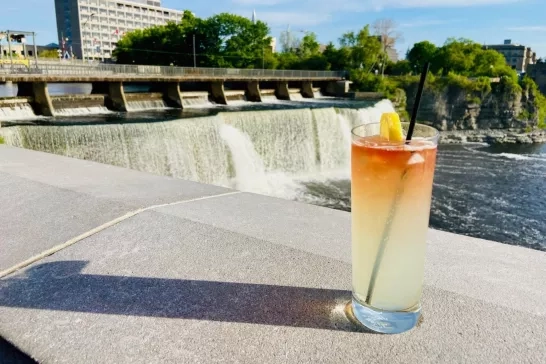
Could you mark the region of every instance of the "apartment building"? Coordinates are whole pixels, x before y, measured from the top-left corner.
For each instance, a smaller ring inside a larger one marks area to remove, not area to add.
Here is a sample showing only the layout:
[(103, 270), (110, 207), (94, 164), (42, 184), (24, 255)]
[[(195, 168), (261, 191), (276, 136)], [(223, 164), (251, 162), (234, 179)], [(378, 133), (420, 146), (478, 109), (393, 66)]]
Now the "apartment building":
[(512, 40), (505, 40), (504, 44), (498, 45), (487, 45), (483, 47), (486, 49), (492, 49), (497, 51), (502, 54), (505, 58), (507, 62), (512, 68), (521, 73), (525, 73), (528, 66), (536, 63), (537, 59), (536, 52), (533, 52), (531, 48), (523, 45), (512, 43)]
[(527, 74), (536, 82), (539, 87), (540, 91), (544, 94), (546, 94), (546, 62), (540, 60), (535, 64), (528, 66)]
[(182, 21), (183, 11), (174, 10), (161, 7), (160, 0), (55, 0), (55, 5), (59, 42), (59, 46), (65, 58), (72, 57), (83, 59), (98, 59), (106, 61), (110, 59), (118, 41), (124, 34), (130, 31), (174, 22), (178, 23)]

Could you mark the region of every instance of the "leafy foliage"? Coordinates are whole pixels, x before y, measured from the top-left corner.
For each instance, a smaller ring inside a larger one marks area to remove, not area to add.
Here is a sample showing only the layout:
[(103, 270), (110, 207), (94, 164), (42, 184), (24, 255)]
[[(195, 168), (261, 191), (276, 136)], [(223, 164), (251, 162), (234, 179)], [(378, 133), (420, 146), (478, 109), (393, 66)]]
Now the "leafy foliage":
[(431, 62), (433, 61), (438, 50), (435, 45), (428, 41), (421, 41), (423, 42), (416, 43), (411, 50), (407, 53), (407, 60), (409, 63), (411, 70), (416, 73), (420, 73), (424, 66), (425, 62)]
[(59, 58), (59, 55), (57, 50), (55, 49), (47, 49), (38, 53), (38, 57), (43, 58)]
[[(173, 65), (190, 67), (194, 65), (194, 51), (197, 67), (250, 68), (328, 70), (344, 70), (349, 72), (353, 90), (381, 92), (393, 100), (399, 100), (406, 89), (416, 84), (425, 62), (432, 62), (426, 88), (432, 91), (442, 91), (452, 86), (466, 91), (468, 103), (480, 103), (488, 94), (497, 92), (512, 97), (525, 92), (534, 106), (530, 106), (531, 114), (538, 114), (540, 125), (546, 128), (546, 98), (531, 79), (525, 78), (520, 82), (518, 75), (507, 63), (503, 55), (493, 50), (486, 49), (472, 40), (449, 38), (440, 48), (426, 40), (416, 43), (407, 53), (407, 59), (394, 63), (387, 60), (386, 47), (400, 38), (393, 23), (387, 19), (374, 23), (375, 34), (371, 34), (369, 25), (363, 26), (360, 30), (347, 32), (340, 37), (338, 46), (331, 42), (322, 49), (316, 35), (307, 31), (301, 40), (293, 37), (289, 31), (283, 33), (282, 52), (273, 53), (268, 25), (259, 21), (255, 23), (246, 18), (225, 12), (205, 19), (196, 17), (189, 11), (185, 11), (180, 25), (174, 23), (130, 32), (120, 40), (114, 53), (118, 63), (130, 64)], [(56, 51), (50, 56), (58, 57)]]
[(189, 11), (184, 11), (184, 21), (180, 24), (170, 23), (166, 25), (136, 30), (125, 35), (118, 43), (114, 54), (118, 63), (166, 65), (170, 64), (189, 67), (193, 66), (194, 42), (195, 37), (195, 44), (196, 66), (201, 67), (261, 68), (267, 62), (268, 66), (277, 65), (272, 59), (271, 39), (268, 35), (270, 30), (265, 23), (259, 21), (255, 23), (246, 18), (234, 14), (223, 13), (204, 19), (196, 17)]
[(436, 74), (446, 76), (453, 73), (469, 77), (478, 77), (482, 76), (489, 77), (512, 77), (517, 76), (516, 72), (509, 67), (503, 55), (494, 50), (483, 49), (481, 45), (470, 40), (462, 38), (461, 39), (449, 38), (442, 47), (437, 48), (435, 45), (427, 41), (416, 43), (407, 55), (408, 60), (414, 73), (418, 74), (422, 69), (426, 61), (431, 62), (431, 71)]
[(540, 91), (537, 84), (530, 77), (526, 76), (521, 80), (522, 91), (526, 92), (529, 96), (529, 98), (533, 98), (534, 103), (538, 110), (538, 116), (539, 120), (538, 123), (538, 127), (541, 128), (546, 129), (546, 97)]

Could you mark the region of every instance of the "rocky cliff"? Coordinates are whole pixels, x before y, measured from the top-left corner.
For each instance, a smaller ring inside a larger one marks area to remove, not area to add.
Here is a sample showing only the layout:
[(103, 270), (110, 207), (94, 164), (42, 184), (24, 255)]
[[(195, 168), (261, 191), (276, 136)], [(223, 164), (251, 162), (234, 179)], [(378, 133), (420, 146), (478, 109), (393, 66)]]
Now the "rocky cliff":
[[(492, 129), (527, 129), (536, 127), (538, 123), (538, 115), (532, 94), (518, 90), (509, 89), (500, 83), (492, 83), (490, 92), (473, 92), (457, 86), (450, 85), (443, 88), (437, 88), (427, 87), (424, 92), (417, 120), (430, 125), (442, 131)], [(407, 99), (405, 109), (411, 114), (417, 88), (417, 83), (413, 83), (404, 87)]]

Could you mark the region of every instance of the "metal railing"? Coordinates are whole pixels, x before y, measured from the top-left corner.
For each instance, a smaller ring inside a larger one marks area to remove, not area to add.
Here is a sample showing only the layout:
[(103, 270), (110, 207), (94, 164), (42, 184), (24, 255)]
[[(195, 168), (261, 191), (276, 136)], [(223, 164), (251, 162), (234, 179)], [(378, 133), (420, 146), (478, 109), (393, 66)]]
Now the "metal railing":
[(186, 77), (190, 78), (194, 77), (213, 78), (254, 78), (258, 77), (289, 78), (343, 78), (347, 75), (345, 71), (326, 71), (292, 70), (250, 69), (218, 68), (200, 68), (165, 66), (108, 64), (96, 63), (81, 64), (69, 63), (40, 62), (37, 64), (31, 64), (29, 68), (19, 65), (4, 64), (0, 70), (0, 74), (11, 75), (22, 75), (69, 76), (125, 76), (136, 77), (140, 76), (144, 77)]

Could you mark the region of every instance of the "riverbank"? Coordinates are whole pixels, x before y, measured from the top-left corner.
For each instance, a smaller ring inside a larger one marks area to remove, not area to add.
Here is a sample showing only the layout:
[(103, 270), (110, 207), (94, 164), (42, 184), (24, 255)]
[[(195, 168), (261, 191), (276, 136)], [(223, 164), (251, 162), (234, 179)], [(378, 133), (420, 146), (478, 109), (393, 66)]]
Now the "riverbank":
[(530, 132), (520, 129), (497, 129), (487, 130), (468, 130), (446, 131), (440, 132), (441, 138), (439, 143), (446, 144), (459, 144), (471, 142), (477, 143), (500, 144), (523, 144), (546, 143), (546, 130), (534, 130)]

